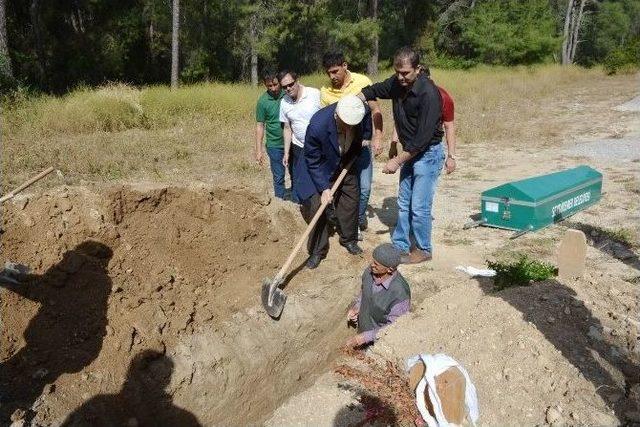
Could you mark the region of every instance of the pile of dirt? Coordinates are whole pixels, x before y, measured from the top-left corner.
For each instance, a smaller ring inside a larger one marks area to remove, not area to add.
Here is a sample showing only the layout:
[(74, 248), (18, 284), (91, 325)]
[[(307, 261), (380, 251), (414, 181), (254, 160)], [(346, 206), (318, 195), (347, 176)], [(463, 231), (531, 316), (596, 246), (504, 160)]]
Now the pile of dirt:
[[(300, 372), (319, 370), (324, 360), (344, 337), (342, 332), (336, 337), (326, 330), (335, 320), (329, 312), (325, 322), (315, 321), (314, 304), (290, 301), (287, 316), (278, 324), (259, 311), (260, 279), (273, 276), (291, 248), (301, 221), (293, 205), (239, 189), (130, 188), (122, 187), (93, 192), (83, 187), (61, 188), (40, 196), (22, 197), (6, 205), (2, 221), (2, 260), (20, 263), (32, 269), (17, 285), (2, 284), (0, 291), (2, 330), (0, 350), (0, 416), (3, 424), (22, 419), (44, 425), (64, 422), (84, 424), (100, 418), (132, 423), (190, 425), (198, 417), (203, 423), (253, 421), (268, 414), (273, 405), (287, 397), (284, 390), (267, 399), (257, 395), (247, 397), (247, 393), (262, 382), (268, 386), (280, 370), (291, 375), (275, 382), (284, 387), (300, 382)], [(242, 359), (249, 351), (263, 351), (257, 359), (266, 369), (234, 367), (233, 360)], [(221, 394), (244, 396), (238, 401), (204, 397), (216, 394), (216, 387)], [(318, 358), (308, 345), (311, 339), (324, 349), (325, 356)], [(327, 274), (325, 283), (330, 285), (343, 276)], [(213, 353), (228, 351), (219, 361)], [(335, 309), (335, 317), (342, 317), (341, 307)], [(195, 416), (174, 405), (186, 406)], [(216, 386), (201, 386), (206, 382), (216, 382)], [(323, 303), (315, 309), (327, 311)], [(264, 341), (276, 336), (272, 344)], [(137, 419), (127, 419), (135, 412)]]

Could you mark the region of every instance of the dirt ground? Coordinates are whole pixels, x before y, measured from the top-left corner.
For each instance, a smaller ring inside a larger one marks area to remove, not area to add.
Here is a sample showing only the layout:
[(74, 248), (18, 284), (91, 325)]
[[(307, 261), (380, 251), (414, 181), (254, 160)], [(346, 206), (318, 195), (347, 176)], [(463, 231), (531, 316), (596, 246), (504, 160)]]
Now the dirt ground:
[[(446, 353), (458, 359), (468, 370), (478, 389), (482, 425), (534, 424), (609, 425), (640, 423), (639, 264), (640, 208), (640, 112), (612, 108), (631, 100), (639, 79), (628, 78), (573, 94), (544, 113), (558, 129), (557, 144), (514, 141), (497, 147), (486, 141), (460, 145), (458, 171), (441, 179), (434, 210), (434, 261), (426, 265), (401, 267), (413, 290), (412, 312), (389, 330), (364, 356), (344, 355), (339, 349), (350, 333), (343, 319), (371, 250), (388, 239), (396, 217), (397, 176), (382, 175), (380, 162), (376, 162), (368, 230), (364, 239), (365, 257), (348, 257), (333, 238), (329, 258), (314, 272), (304, 269), (300, 255), (284, 291), (290, 296), (280, 321), (270, 320), (259, 303), (261, 279), (275, 275), (304, 226), (295, 206), (248, 187), (205, 184), (188, 187), (140, 183), (114, 186), (78, 185), (28, 193), (3, 206), (1, 260), (20, 263), (31, 268), (18, 285), (1, 284), (0, 295), (2, 329), (0, 349), (0, 424), (33, 425), (215, 425), (224, 424), (311, 425), (385, 423), (406, 424), (412, 415), (401, 388), (403, 360), (416, 353)], [(462, 231), (461, 226), (478, 212), (480, 192), (499, 183), (587, 163), (604, 174), (604, 197), (597, 205), (556, 226), (509, 241), (510, 232), (485, 228)], [(518, 251), (555, 263), (556, 249), (566, 227), (584, 229), (589, 239), (586, 276), (576, 281), (551, 280), (525, 287), (493, 292), (491, 281), (479, 281), (454, 270), (455, 265), (484, 266), (486, 260)], [(381, 379), (382, 385), (362, 382), (367, 375)], [(528, 123), (533, 127), (547, 125), (533, 116)], [(361, 369), (366, 375), (343, 376)]]
[[(387, 329), (379, 341), (365, 352), (368, 364), (351, 356), (343, 356), (335, 363), (335, 371), (322, 375), (311, 388), (293, 397), (273, 414), (267, 425), (332, 425), (405, 424), (418, 413), (406, 410), (406, 398), (397, 392), (394, 378), (403, 373), (407, 358), (420, 353), (446, 353), (465, 365), (478, 391), (481, 425), (640, 425), (640, 264), (638, 253), (640, 230), (640, 109), (612, 109), (633, 97), (627, 91), (613, 91), (613, 95), (594, 104), (590, 96), (565, 100), (567, 109), (578, 104), (584, 121), (567, 121), (563, 137), (558, 146), (502, 147), (498, 150), (485, 144), (459, 147), (459, 171), (441, 178), (434, 214), (435, 253), (433, 262), (425, 266), (400, 266), (413, 288), (412, 312)], [(572, 217), (561, 224), (510, 241), (511, 231), (486, 228), (461, 229), (479, 210), (479, 192), (504, 182), (579, 165), (589, 165), (604, 173), (603, 199), (595, 206)], [(568, 281), (557, 278), (528, 286), (495, 291), (491, 280), (470, 278), (454, 269), (459, 265), (486, 268), (485, 260), (520, 252), (557, 265), (556, 252), (565, 229), (582, 229), (588, 237), (587, 268), (584, 278)], [(367, 235), (369, 247), (386, 240), (396, 216), (393, 193), (397, 178), (377, 173), (374, 188), (374, 212)], [(599, 107), (605, 119), (588, 126)], [(389, 373), (385, 363), (392, 362), (396, 370)]]

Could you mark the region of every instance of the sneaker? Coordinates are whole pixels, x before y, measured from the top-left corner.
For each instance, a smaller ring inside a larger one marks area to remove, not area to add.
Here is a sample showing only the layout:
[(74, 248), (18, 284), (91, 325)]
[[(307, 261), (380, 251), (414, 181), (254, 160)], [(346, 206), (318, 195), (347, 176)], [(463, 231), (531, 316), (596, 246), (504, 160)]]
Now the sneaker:
[(363, 234), (361, 230), (359, 229), (358, 228), (357, 235), (357, 240), (359, 241), (363, 241)]
[(431, 253), (415, 248), (409, 254), (405, 254), (401, 256), (401, 264), (416, 264), (428, 261), (432, 259)]
[(364, 231), (367, 230), (368, 226), (368, 221), (366, 215), (364, 218), (359, 221), (359, 229), (360, 231)]

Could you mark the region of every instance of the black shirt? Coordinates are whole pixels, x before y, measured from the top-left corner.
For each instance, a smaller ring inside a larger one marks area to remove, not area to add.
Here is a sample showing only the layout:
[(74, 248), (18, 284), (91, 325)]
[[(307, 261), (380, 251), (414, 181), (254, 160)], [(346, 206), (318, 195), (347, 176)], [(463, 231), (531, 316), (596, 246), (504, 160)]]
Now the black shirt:
[(394, 119), (400, 140), (404, 151), (415, 153), (424, 151), (427, 147), (441, 143), (443, 134), (441, 120), (441, 98), (436, 85), (424, 74), (420, 73), (410, 90), (407, 90), (399, 84), (395, 75), (382, 82), (363, 88), (362, 92), (368, 101), (376, 98), (387, 99), (392, 99)]

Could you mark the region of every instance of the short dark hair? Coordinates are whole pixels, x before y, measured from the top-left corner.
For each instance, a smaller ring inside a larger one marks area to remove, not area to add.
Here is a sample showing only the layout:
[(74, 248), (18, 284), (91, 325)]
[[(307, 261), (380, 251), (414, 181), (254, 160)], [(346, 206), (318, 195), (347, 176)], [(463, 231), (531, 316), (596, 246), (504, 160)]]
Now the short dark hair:
[(274, 78), (275, 79), (277, 78), (277, 74), (274, 70), (270, 69), (264, 69), (262, 75), (262, 80), (265, 82), (272, 82)]
[(279, 72), (277, 76), (279, 83), (286, 75), (290, 75), (294, 80), (294, 81), (298, 79), (298, 78), (297, 74), (293, 71), (286, 69), (284, 69)]
[(345, 56), (342, 52), (338, 51), (330, 52), (324, 54), (322, 60), (322, 65), (325, 70), (331, 67), (341, 65), (346, 62)]
[(395, 52), (394, 57), (393, 64), (400, 64), (406, 61), (410, 63), (413, 68), (417, 68), (420, 64), (420, 55), (417, 50), (409, 46), (405, 46), (400, 48)]

